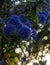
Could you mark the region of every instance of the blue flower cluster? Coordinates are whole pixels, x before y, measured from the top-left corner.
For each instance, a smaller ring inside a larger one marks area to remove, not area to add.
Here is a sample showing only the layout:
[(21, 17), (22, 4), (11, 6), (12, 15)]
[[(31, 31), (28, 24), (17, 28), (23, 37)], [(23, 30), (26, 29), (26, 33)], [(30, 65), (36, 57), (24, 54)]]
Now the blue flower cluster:
[(29, 27), (33, 26), (32, 25), (31, 21), (24, 17), (24, 14), (20, 14), (22, 15), (19, 15), (19, 17), (23, 24), (28, 26)]
[[(3, 28), (3, 32), (4, 36), (9, 37), (10, 37), (15, 34), (17, 36), (20, 38), (22, 38), (23, 40), (27, 40), (31, 37), (29, 36), (32, 36), (35, 42), (37, 39), (37, 33), (36, 29), (32, 29), (31, 26), (32, 28), (32, 24), (30, 20), (26, 18), (24, 14), (17, 15), (13, 14), (15, 13), (13, 8), (12, 7), (9, 11), (9, 18), (7, 18), (5, 22), (6, 24), (7, 25)], [(49, 14), (48, 11), (44, 10), (43, 10), (38, 13), (38, 17), (39, 23), (43, 24), (43, 25), (47, 23), (47, 19)], [(23, 5), (19, 10), (23, 12), (25, 11), (25, 7)], [(17, 1), (19, 0), (10, 0), (13, 2)], [(48, 4), (48, 2), (44, 0), (43, 2), (47, 2)], [(0, 24), (2, 20), (0, 18)], [(48, 23), (50, 20), (49, 18)], [(37, 0), (35, 0), (35, 1), (36, 1)]]
[(8, 25), (4, 27), (3, 31), (3, 35), (7, 37), (5, 38), (9, 38), (9, 40), (11, 36), (14, 35), (15, 35), (16, 31), (16, 27), (12, 24), (8, 24)]
[(40, 11), (38, 17), (39, 15), (39, 23), (44, 24), (46, 24), (48, 16), (48, 12), (46, 11)]
[(31, 31), (29, 27), (25, 26), (24, 26), (19, 30), (18, 37), (19, 37), (23, 39), (24, 40), (30, 39), (29, 38), (31, 34)]
[[(31, 33), (34, 40), (37, 40), (37, 38), (36, 38), (37, 36), (36, 36), (36, 31), (33, 30), (33, 32), (32, 32), (32, 29), (31, 29), (31, 22), (27, 18), (24, 17), (24, 14), (19, 15), (18, 17), (17, 15), (13, 15), (8, 18), (5, 23), (6, 23), (6, 26), (3, 28), (3, 34), (6, 38), (10, 38), (11, 36), (15, 35), (20, 38), (27, 41), (30, 37), (31, 36)], [(18, 33), (16, 34), (16, 33)], [(33, 34), (32, 33), (33, 33)]]
[(46, 4), (49, 8), (50, 6), (50, 0), (43, 0), (44, 4)]
[(18, 16), (17, 15), (13, 15), (9, 17), (6, 21), (7, 24), (12, 24), (16, 26), (16, 29), (18, 29), (22, 27), (22, 24)]
[(36, 29), (33, 29), (32, 32), (32, 36), (35, 42), (37, 39), (37, 33)]

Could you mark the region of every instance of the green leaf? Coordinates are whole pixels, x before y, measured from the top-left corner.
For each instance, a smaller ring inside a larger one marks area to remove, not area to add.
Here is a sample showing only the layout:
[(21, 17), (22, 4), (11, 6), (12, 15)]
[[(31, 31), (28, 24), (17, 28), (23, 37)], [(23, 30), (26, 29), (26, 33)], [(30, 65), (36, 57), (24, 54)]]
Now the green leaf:
[(36, 19), (36, 8), (33, 9), (35, 10), (31, 10), (30, 17), (30, 18), (32, 21)]

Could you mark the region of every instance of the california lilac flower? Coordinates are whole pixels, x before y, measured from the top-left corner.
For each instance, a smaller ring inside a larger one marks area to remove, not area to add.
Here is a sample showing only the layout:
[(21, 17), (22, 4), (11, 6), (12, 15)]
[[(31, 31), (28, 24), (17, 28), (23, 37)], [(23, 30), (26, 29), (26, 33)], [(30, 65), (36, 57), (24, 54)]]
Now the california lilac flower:
[(43, 11), (39, 12), (39, 21), (41, 24), (45, 24), (46, 22), (47, 16), (48, 18), (48, 13), (46, 11)]
[(7, 24), (11, 24), (15, 25), (17, 29), (21, 28), (22, 26), (22, 24), (20, 20), (17, 15), (13, 15), (9, 17), (6, 22)]
[(27, 41), (29, 38), (31, 34), (31, 31), (29, 27), (23, 25), (23, 27), (19, 30), (18, 37), (19, 37), (24, 40)]
[(9, 24), (3, 28), (3, 35), (6, 37), (10, 37), (16, 33), (16, 28), (13, 24)]
[(40, 64), (36, 62), (34, 63), (32, 64), (34, 65), (38, 65)]
[(33, 29), (32, 34), (32, 36), (35, 42), (37, 39), (37, 33), (35, 29)]
[(26, 26), (31, 27), (32, 26), (31, 21), (29, 21), (26, 17), (25, 19), (24, 14), (20, 14), (22, 15), (19, 15), (19, 17), (24, 25), (28, 25)]
[(15, 14), (15, 12), (13, 8), (12, 7), (9, 11), (8, 15), (10, 16)]
[(41, 24), (45, 24), (46, 22), (46, 17), (44, 13), (39, 13), (40, 17), (39, 15), (39, 21)]
[(47, 5), (49, 7), (50, 7), (50, 3), (49, 5), (50, 0), (44, 0), (43, 3)]
[(20, 14), (19, 17), (22, 21), (22, 17), (23, 19), (25, 15), (24, 14)]
[(31, 21), (29, 21), (29, 20), (25, 18), (25, 20), (24, 18), (22, 22), (29, 27), (31, 27), (32, 23), (31, 25)]
[(45, 11), (38, 12), (41, 14), (45, 14), (43, 15), (48, 16), (48, 12), (44, 10)]
[(25, 62), (26, 61), (26, 57), (22, 57), (21, 60), (21, 61)]

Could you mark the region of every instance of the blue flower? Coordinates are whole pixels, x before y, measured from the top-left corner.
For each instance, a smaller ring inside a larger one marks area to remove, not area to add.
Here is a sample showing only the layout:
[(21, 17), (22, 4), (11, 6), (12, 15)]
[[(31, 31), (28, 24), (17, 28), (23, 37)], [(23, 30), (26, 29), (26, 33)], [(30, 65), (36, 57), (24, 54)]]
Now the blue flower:
[(47, 1), (45, 0), (42, 2), (47, 5), (49, 8), (50, 6), (50, 0)]
[(31, 21), (29, 21), (26, 17), (25, 19), (24, 14), (20, 14), (22, 15), (19, 15), (19, 17), (21, 20), (21, 21), (23, 24), (29, 26), (27, 27), (31, 27), (32, 26)]
[(25, 15), (24, 14), (20, 14), (19, 17), (20, 19), (24, 18)]
[(25, 62), (26, 61), (26, 57), (22, 57), (21, 60), (21, 61)]
[(45, 24), (46, 23), (46, 19), (44, 15), (41, 15), (39, 21), (40, 19), (40, 23)]
[(12, 15), (12, 16), (8, 18), (6, 22), (7, 24), (11, 24), (15, 25), (17, 29), (20, 29), (22, 26), (22, 24), (18, 16), (16, 15)]
[(44, 10), (44, 11), (39, 12), (39, 14), (42, 14), (47, 17), (48, 16), (48, 12)]
[(36, 62), (34, 63), (32, 64), (34, 65), (38, 65), (40, 64)]
[(16, 33), (16, 28), (13, 24), (9, 24), (3, 28), (3, 35), (6, 37), (10, 37)]
[(23, 23), (29, 27), (33, 26), (32, 25), (30, 20), (29, 22), (29, 20), (25, 18), (23, 21)]
[(39, 12), (39, 21), (41, 24), (45, 24), (47, 19), (48, 13), (46, 11), (43, 11)]
[(37, 33), (35, 29), (33, 29), (32, 34), (32, 36), (35, 42), (37, 39)]
[(9, 11), (8, 15), (10, 16), (15, 14), (15, 12), (13, 8), (12, 7)]
[(23, 25), (23, 27), (19, 30), (18, 37), (22, 39), (27, 41), (29, 39), (31, 32), (30, 28), (28, 28), (28, 27)]

